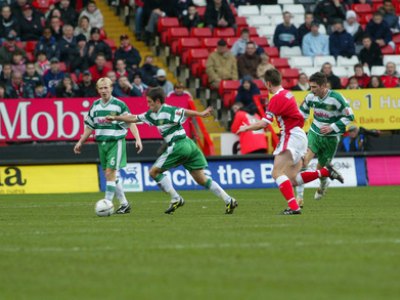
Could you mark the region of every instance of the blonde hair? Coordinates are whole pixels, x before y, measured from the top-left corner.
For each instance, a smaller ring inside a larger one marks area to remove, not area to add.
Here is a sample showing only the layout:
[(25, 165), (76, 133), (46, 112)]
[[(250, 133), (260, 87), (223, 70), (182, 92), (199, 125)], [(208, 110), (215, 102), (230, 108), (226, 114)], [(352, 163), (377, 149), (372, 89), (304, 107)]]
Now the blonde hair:
[(97, 88), (100, 86), (98, 85), (104, 83), (109, 85), (111, 88), (113, 84), (110, 78), (106, 77), (103, 77), (99, 79), (98, 80), (96, 84), (96, 88)]

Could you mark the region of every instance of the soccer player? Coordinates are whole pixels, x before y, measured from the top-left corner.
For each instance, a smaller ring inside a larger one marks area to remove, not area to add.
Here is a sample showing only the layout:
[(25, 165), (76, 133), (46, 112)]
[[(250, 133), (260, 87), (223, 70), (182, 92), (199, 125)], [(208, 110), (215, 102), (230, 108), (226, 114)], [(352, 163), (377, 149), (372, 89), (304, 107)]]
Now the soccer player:
[(267, 88), (273, 95), (268, 104), (265, 118), (255, 123), (248, 125), (242, 125), (239, 129), (237, 133), (264, 128), (272, 122), (275, 116), (281, 129), (281, 133), (280, 142), (274, 152), (274, 165), (272, 175), (281, 192), (288, 204), (288, 208), (281, 213), (287, 215), (294, 215), (301, 214), (301, 210), (295, 198), (294, 194), (293, 185), (301, 184), (305, 182), (309, 182), (321, 177), (328, 177), (342, 181), (341, 175), (338, 173), (329, 165), (317, 171), (310, 171), (299, 173), (302, 166), (302, 158), (306, 154), (307, 146), (307, 138), (305, 133), (302, 128), (304, 124), (304, 119), (300, 112), (294, 97), (290, 92), (282, 88), (281, 84), (282, 80), (281, 74), (276, 69), (266, 70), (265, 76), (265, 80)]
[[(338, 145), (340, 141), (340, 137), (346, 130), (346, 125), (354, 120), (354, 115), (346, 99), (338, 92), (328, 89), (327, 84), (328, 83), (326, 75), (318, 71), (310, 77), (309, 82), (311, 91), (306, 97), (300, 107), (300, 112), (306, 120), (310, 113), (310, 109), (314, 108), (314, 119), (308, 134), (308, 147), (307, 152), (303, 161), (303, 167), (306, 168), (311, 160), (316, 154), (318, 157), (317, 170), (330, 165), (336, 153)], [(326, 178), (321, 178), (319, 187), (314, 195), (314, 199), (319, 200), (325, 195), (329, 182)], [(297, 200), (300, 206), (303, 206), (304, 200), (304, 185), (300, 185), (296, 188), (297, 196)]]
[(123, 122), (110, 123), (106, 121), (106, 115), (126, 115), (130, 113), (129, 109), (124, 102), (112, 96), (112, 81), (107, 77), (98, 79), (96, 86), (97, 90), (101, 97), (93, 103), (85, 120), (85, 130), (79, 141), (75, 145), (74, 150), (75, 154), (81, 154), (82, 146), (91, 134), (95, 131), (101, 164), (105, 174), (106, 180), (106, 186), (105, 199), (112, 201), (115, 193), (120, 203), (120, 205), (115, 214), (125, 214), (130, 212), (131, 207), (125, 196), (122, 185), (117, 179), (117, 170), (126, 166), (126, 144), (125, 137), (127, 133), (129, 127), (136, 140), (136, 146), (139, 154), (142, 150), (142, 142), (137, 128), (135, 124), (130, 125)]
[(129, 115), (107, 116), (107, 119), (113, 122), (120, 121), (131, 123), (143, 122), (151, 126), (156, 126), (162, 136), (168, 147), (155, 162), (149, 172), (151, 177), (157, 182), (160, 189), (167, 193), (171, 196), (171, 201), (169, 206), (165, 213), (170, 215), (178, 208), (184, 205), (184, 200), (175, 190), (169, 177), (164, 174), (164, 172), (174, 167), (182, 165), (186, 168), (197, 183), (212, 191), (215, 195), (223, 200), (226, 206), (225, 210), (226, 214), (232, 214), (234, 210), (238, 205), (236, 200), (230, 196), (213, 180), (205, 175), (204, 170), (207, 166), (207, 162), (203, 154), (192, 140), (187, 137), (182, 125), (187, 118), (196, 116), (204, 118), (209, 116), (211, 112), (211, 107), (201, 112), (171, 106), (164, 104), (165, 96), (163, 89), (159, 87), (151, 88), (147, 93), (147, 101), (149, 108), (148, 112), (138, 115)]

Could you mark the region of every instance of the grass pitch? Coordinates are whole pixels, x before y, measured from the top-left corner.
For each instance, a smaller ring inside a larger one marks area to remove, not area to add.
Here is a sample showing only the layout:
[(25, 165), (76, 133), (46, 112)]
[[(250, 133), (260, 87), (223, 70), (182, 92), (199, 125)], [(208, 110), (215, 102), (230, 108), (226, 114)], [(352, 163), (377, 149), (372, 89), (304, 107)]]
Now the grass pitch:
[(104, 194), (38, 195), (0, 195), (0, 299), (239, 299), (398, 299), (400, 292), (400, 215), (399, 204), (400, 187), (365, 187), (361, 188), (331, 188), (325, 198), (318, 202), (312, 199), (315, 190), (306, 190), (305, 208), (302, 216), (286, 216), (276, 215), (286, 206), (277, 189), (257, 190), (235, 190), (230, 192), (240, 203), (234, 215), (224, 215), (224, 203), (206, 191), (181, 192), (187, 203), (172, 216), (162, 213), (168, 205), (168, 197), (160, 192), (152, 192), (128, 194), (134, 213), (101, 218), (94, 215), (94, 203)]

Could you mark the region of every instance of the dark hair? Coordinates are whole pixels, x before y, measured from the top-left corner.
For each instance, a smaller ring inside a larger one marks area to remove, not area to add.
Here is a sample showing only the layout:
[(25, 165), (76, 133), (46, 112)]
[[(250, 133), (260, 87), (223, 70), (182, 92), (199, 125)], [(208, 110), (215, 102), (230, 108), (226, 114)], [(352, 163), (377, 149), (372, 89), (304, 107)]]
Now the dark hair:
[(256, 43), (253, 41), (248, 41), (246, 44), (246, 46), (250, 45), (254, 45), (252, 46), (256, 47)]
[(354, 69), (359, 68), (363, 69), (363, 65), (360, 63), (358, 63), (354, 65), (353, 69), (356, 70)]
[(242, 35), (244, 33), (249, 33), (250, 32), (248, 28), (243, 28), (240, 33)]
[(315, 82), (318, 86), (326, 85), (328, 81), (327, 78), (327, 77), (324, 73), (320, 72), (315, 72), (317, 73), (312, 74), (309, 79), (309, 82)]
[(362, 36), (362, 39), (367, 39), (367, 38), (371, 40), (372, 40), (372, 37), (368, 34), (366, 34)]
[(267, 70), (264, 77), (266, 82), (270, 82), (273, 86), (277, 86), (281, 85), (282, 79), (282, 77), (279, 71), (275, 69), (269, 69), (271, 70)]
[(159, 101), (162, 103), (166, 102), (165, 101), (165, 95), (164, 90), (160, 87), (154, 87), (149, 89), (146, 95), (154, 101), (160, 100)]
[(373, 88), (372, 84), (372, 80), (373, 78), (377, 78), (378, 82), (379, 82), (379, 86), (377, 87), (382, 88), (384, 87), (384, 86), (382, 81), (380, 77), (381, 76), (377, 76), (373, 75), (375, 76), (371, 76), (370, 80), (367, 86), (369, 88)]
[(376, 11), (373, 13), (373, 17), (378, 16), (384, 17), (383, 16), (383, 15), (380, 11)]

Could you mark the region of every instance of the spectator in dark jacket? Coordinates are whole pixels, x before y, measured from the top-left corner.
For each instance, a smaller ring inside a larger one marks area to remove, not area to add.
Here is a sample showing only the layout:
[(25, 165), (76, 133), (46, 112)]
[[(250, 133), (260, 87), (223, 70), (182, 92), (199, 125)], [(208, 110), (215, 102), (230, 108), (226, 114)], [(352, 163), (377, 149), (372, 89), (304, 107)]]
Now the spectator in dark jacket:
[(22, 41), (38, 40), (42, 34), (43, 30), (43, 25), (44, 20), (39, 13), (33, 11), (31, 4), (26, 4), (23, 8), (23, 13), (21, 19), (19, 20), (20, 30), (20, 37)]
[(253, 82), (253, 78), (248, 75), (243, 77), (241, 86), (240, 86), (238, 90), (238, 94), (236, 96), (234, 105), (232, 106), (232, 110), (235, 112), (242, 108), (250, 110), (254, 110), (257, 111), (257, 109), (253, 99), (254, 96), (260, 94), (260, 91), (256, 84)]
[(207, 3), (206, 11), (204, 18), (205, 25), (212, 28), (219, 27), (225, 28), (230, 27), (236, 27), (235, 19), (231, 9), (228, 4), (225, 0), (212, 0)]
[(331, 89), (340, 89), (342, 88), (340, 80), (340, 78), (333, 74), (332, 69), (332, 65), (329, 63), (325, 63), (322, 65), (321, 72), (324, 73), (327, 77), (328, 83), (330, 83)]
[(72, 26), (70, 25), (64, 25), (62, 31), (63, 29), (63, 36), (58, 43), (58, 45), (60, 52), (60, 61), (64, 62), (68, 65), (72, 64), (71, 63), (71, 59), (73, 59), (73, 55), (75, 52), (77, 47), (76, 40), (76, 39), (73, 34), (74, 30)]
[(34, 63), (30, 62), (26, 64), (26, 70), (23, 76), (23, 82), (27, 85), (29, 85), (32, 90), (33, 90), (38, 83), (43, 83), (43, 79), (42, 76), (39, 75), (35, 68), (35, 67)]
[(151, 56), (146, 56), (145, 60), (142, 66), (139, 71), (142, 77), (144, 83), (149, 86), (153, 86), (157, 84), (156, 83), (155, 77), (157, 73), (158, 69), (158, 67), (154, 65), (153, 57)]
[(2, 43), (6, 36), (12, 35), (18, 37), (20, 34), (20, 29), (17, 18), (12, 14), (11, 8), (9, 5), (5, 5), (1, 8), (0, 25), (0, 44)]
[(87, 42), (89, 61), (89, 65), (93, 65), (98, 54), (100, 53), (104, 54), (105, 57), (107, 61), (113, 60), (112, 59), (112, 51), (109, 45), (102, 40), (100, 40), (100, 29), (94, 27), (94, 28), (91, 29), (91, 39)]
[(200, 17), (195, 6), (193, 5), (192, 5), (188, 7), (188, 13), (184, 16), (183, 17), (182, 22), (183, 26), (187, 27), (189, 29), (194, 27), (198, 27), (198, 26), (201, 22)]
[(88, 49), (87, 45), (86, 38), (83, 34), (79, 34), (81, 35), (76, 36), (76, 40), (77, 46), (71, 52), (72, 57), (71, 58), (70, 71), (74, 72), (77, 74), (89, 68), (89, 62)]
[(73, 80), (69, 74), (66, 74), (62, 80), (60, 81), (56, 87), (56, 97), (67, 98), (78, 97), (79, 95), (79, 88)]
[(188, 12), (189, 7), (194, 5), (192, 1), (193, 0), (175, 0), (176, 15), (179, 19), (180, 20), (182, 20), (184, 16), (185, 16), (189, 13)]
[(366, 66), (371, 69), (373, 65), (374, 66), (379, 66), (383, 65), (383, 61), (382, 54), (381, 50), (378, 44), (372, 41), (372, 38), (369, 36), (364, 36), (362, 41), (364, 48), (360, 51), (359, 58), (359, 59), (363, 66)]
[(327, 28), (329, 34), (331, 30), (330, 26), (338, 19), (344, 21), (346, 13), (345, 5), (341, 3), (340, 0), (321, 0), (317, 5), (314, 11), (314, 16), (317, 21), (324, 24)]
[(23, 53), (23, 56), (26, 57), (26, 52), (22, 49), (16, 46), (16, 40), (15, 42), (16, 37), (12, 35), (10, 35), (6, 37), (6, 41), (4, 42), (0, 48), (0, 65), (2, 65), (6, 63), (11, 63), (12, 61), (12, 56), (14, 52), (18, 52)]
[(381, 12), (383, 16), (383, 20), (387, 23), (390, 29), (394, 31), (398, 31), (400, 29), (399, 26), (399, 18), (396, 14), (396, 13), (392, 0), (384, 0), (383, 2), (383, 6), (379, 8), (378, 12)]
[(51, 28), (47, 27), (43, 29), (43, 36), (41, 36), (35, 48), (34, 54), (36, 56), (38, 52), (45, 52), (48, 59), (50, 59), (54, 57), (59, 58), (60, 58), (60, 54), (59, 51), (55, 37), (52, 36), (52, 33)]
[(302, 45), (302, 41), (304, 36), (308, 33), (311, 32), (311, 25), (314, 19), (313, 14), (310, 12), (306, 12), (308, 13), (305, 13), (304, 23), (300, 25), (297, 31), (298, 40), (298, 44), (301, 45)]
[(349, 58), (355, 54), (355, 46), (353, 38), (348, 32), (344, 30), (342, 21), (336, 21), (333, 27), (333, 32), (329, 38), (329, 42), (330, 54), (336, 57), (340, 55), (340, 56), (344, 56)]
[(98, 97), (98, 93), (96, 87), (96, 83), (93, 82), (91, 73), (87, 70), (82, 73), (82, 81), (79, 85), (79, 96), (82, 97)]
[(176, 13), (175, 0), (144, 0), (143, 15), (143, 22), (145, 29), (148, 38), (156, 32), (156, 26), (159, 18), (168, 16), (169, 17), (175, 17)]
[(120, 47), (116, 50), (114, 60), (117, 61), (115, 60), (123, 59), (126, 63), (128, 67), (128, 69), (135, 69), (139, 66), (141, 61), (141, 57), (140, 54), (136, 48), (131, 45), (129, 38), (127, 35), (121, 35), (120, 38)]
[(122, 76), (117, 79), (117, 82), (113, 90), (112, 95), (116, 97), (128, 97), (141, 96), (137, 93), (136, 89), (133, 89), (133, 87), (126, 76)]
[(17, 71), (18, 72), (13, 72), (10, 83), (6, 85), (6, 92), (7, 98), (11, 98), (15, 99), (22, 98), (33, 98), (33, 91), (31, 87), (23, 82), (21, 73)]
[(65, 74), (60, 69), (60, 63), (58, 59), (54, 58), (50, 60), (50, 68), (45, 74), (43, 77), (49, 96), (55, 96), (56, 94), (56, 87), (60, 81), (64, 78)]
[(73, 6), (71, 5), (70, 0), (62, 0), (54, 7), (60, 11), (61, 15), (61, 19), (64, 24), (68, 24), (73, 26), (74, 27), (78, 26), (77, 25), (78, 16), (77, 12)]
[(63, 34), (63, 29), (61, 19), (58, 17), (53, 17), (50, 19), (49, 26), (52, 30), (52, 34), (56, 39), (58, 43), (62, 38)]
[(292, 23), (291, 25), (291, 20), (292, 16), (290, 12), (284, 12), (283, 14), (283, 18), (284, 22), (278, 25), (275, 30), (273, 38), (274, 44), (274, 46), (279, 48), (283, 46), (293, 47), (294, 46), (298, 46), (298, 42), (297, 29)]
[(8, 84), (11, 80), (12, 72), (12, 67), (11, 63), (5, 63), (2, 65), (2, 69), (0, 73), (0, 83), (4, 85)]
[(341, 151), (350, 152), (367, 151), (371, 150), (371, 146), (368, 140), (368, 136), (376, 137), (380, 137), (380, 130), (368, 130), (362, 127), (358, 127), (353, 125), (349, 127), (348, 136), (344, 136), (341, 142), (340, 149)]
[(261, 62), (261, 60), (260, 56), (256, 54), (256, 46), (254, 42), (248, 42), (246, 46), (246, 51), (244, 54), (240, 55), (237, 61), (237, 66), (239, 77), (239, 78), (243, 78), (245, 75), (249, 75), (253, 77), (253, 78), (257, 78), (257, 69)]
[(383, 17), (381, 13), (377, 11), (373, 15), (373, 17), (367, 25), (365, 31), (366, 34), (370, 35), (373, 41), (374, 41), (381, 47), (385, 46), (389, 44), (394, 48), (394, 45), (392, 41), (392, 34), (390, 29), (386, 22), (383, 19)]

